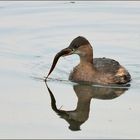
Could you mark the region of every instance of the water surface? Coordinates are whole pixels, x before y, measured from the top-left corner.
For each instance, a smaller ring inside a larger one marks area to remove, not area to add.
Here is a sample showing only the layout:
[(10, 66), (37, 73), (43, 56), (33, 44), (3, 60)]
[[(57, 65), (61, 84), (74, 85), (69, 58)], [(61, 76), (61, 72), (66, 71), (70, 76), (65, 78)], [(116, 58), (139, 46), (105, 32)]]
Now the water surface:
[[(1, 113), (0, 118), (0, 138), (140, 138), (140, 108), (140, 94), (140, 42), (140, 2), (134, 2), (130, 1), (124, 2), (75, 2), (75, 3), (60, 1), (62, 2), (1, 2), (0, 3), (0, 76), (1, 78), (0, 83), (1, 87), (0, 100), (0, 109)], [(60, 59), (55, 69), (50, 76), (47, 86), (43, 81), (43, 77), (47, 75), (54, 57), (57, 52), (68, 46), (72, 39), (80, 35), (84, 36), (92, 43), (94, 50), (94, 57), (107, 57), (115, 59), (125, 66), (132, 75), (132, 79), (131, 86), (126, 88), (118, 87), (107, 87), (80, 85), (68, 81), (68, 77), (71, 70), (79, 61), (78, 56), (74, 55)]]

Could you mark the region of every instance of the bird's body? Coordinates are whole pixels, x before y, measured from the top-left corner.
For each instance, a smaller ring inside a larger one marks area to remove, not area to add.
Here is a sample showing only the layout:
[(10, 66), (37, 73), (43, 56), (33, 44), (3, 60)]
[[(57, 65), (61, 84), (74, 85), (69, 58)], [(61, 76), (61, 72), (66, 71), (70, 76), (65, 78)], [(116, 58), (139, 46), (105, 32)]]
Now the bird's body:
[(72, 41), (68, 47), (62, 50), (58, 53), (57, 54), (55, 58), (51, 69), (47, 77), (48, 77), (54, 68), (56, 64), (58, 59), (62, 56), (66, 56), (68, 55), (75, 54), (79, 55), (80, 59), (80, 63), (75, 67), (74, 68), (69, 77), (69, 81), (70, 80), (74, 82), (89, 82), (101, 84), (124, 84), (130, 81), (131, 79), (131, 77), (128, 71), (121, 65), (115, 60), (107, 58), (93, 58), (93, 49), (91, 45), (87, 39), (81, 36), (79, 36)]
[(106, 58), (94, 58), (93, 61), (93, 63), (80, 64), (75, 67), (74, 68), (69, 77), (69, 80), (76, 82), (90, 82), (94, 83), (109, 84), (124, 84), (130, 81), (131, 79), (131, 77), (127, 70), (119, 64), (120, 63), (112, 59)]

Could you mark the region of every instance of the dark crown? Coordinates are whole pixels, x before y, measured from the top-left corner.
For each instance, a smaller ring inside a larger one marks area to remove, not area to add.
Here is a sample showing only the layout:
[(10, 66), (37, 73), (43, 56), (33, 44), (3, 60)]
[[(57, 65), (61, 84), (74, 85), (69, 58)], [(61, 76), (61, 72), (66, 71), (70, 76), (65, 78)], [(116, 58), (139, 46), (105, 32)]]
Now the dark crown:
[(88, 40), (85, 38), (81, 36), (79, 36), (74, 39), (72, 41), (69, 46), (69, 48), (75, 48), (76, 49), (81, 46), (84, 45), (90, 44)]

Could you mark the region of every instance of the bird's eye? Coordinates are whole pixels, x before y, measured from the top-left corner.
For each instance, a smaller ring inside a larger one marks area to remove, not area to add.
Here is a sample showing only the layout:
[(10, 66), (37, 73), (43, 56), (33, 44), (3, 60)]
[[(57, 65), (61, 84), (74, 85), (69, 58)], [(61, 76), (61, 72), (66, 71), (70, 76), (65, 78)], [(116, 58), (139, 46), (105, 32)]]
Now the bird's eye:
[(74, 47), (73, 49), (72, 47), (72, 51), (75, 51)]

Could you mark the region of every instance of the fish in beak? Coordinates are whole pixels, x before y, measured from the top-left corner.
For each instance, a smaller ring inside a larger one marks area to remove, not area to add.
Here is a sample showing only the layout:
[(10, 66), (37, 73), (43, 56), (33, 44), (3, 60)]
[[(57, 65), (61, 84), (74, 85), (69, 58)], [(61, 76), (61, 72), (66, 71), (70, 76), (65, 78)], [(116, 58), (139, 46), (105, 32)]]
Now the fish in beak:
[(46, 78), (45, 77), (45, 82), (46, 80), (51, 73), (54, 69), (60, 57), (63, 56), (63, 57), (66, 56), (73, 54), (73, 49), (72, 49), (68, 47), (69, 48), (66, 48), (57, 53), (54, 58), (51, 68)]

